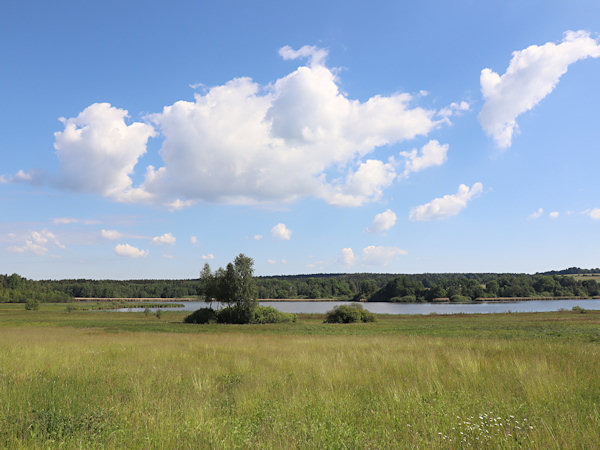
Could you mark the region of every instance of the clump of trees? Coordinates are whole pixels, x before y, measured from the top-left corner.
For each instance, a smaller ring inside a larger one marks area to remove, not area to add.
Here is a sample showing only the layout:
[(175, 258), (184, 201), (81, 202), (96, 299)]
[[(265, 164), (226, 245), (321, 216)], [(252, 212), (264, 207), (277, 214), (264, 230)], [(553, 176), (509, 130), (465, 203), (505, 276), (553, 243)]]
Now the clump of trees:
[(27, 279), (16, 274), (10, 275), (0, 275), (0, 302), (7, 303), (24, 303), (31, 301), (40, 303), (57, 302), (69, 302), (73, 300), (71, 296), (65, 293), (55, 289), (51, 286), (46, 285), (40, 282)]
[(363, 308), (361, 304), (353, 303), (349, 305), (341, 305), (334, 307), (334, 309), (327, 312), (324, 323), (346, 323), (369, 322), (375, 322), (377, 318), (375, 314)]
[[(289, 322), (295, 321), (295, 315), (280, 312), (270, 307), (262, 307), (258, 305), (256, 284), (253, 277), (254, 263), (253, 259), (243, 254), (239, 254), (232, 263), (228, 263), (225, 269), (219, 268), (213, 273), (208, 263), (204, 265), (200, 275), (200, 294), (210, 306), (196, 311), (183, 319), (187, 323), (209, 323), (213, 322), (241, 324), (254, 323), (266, 323)], [(217, 311), (211, 308), (213, 300), (228, 306)]]

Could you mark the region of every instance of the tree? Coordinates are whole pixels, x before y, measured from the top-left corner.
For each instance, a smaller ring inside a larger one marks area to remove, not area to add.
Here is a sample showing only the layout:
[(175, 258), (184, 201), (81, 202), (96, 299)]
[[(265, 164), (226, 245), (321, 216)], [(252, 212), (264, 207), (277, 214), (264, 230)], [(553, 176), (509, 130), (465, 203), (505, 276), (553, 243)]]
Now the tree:
[(221, 303), (227, 304), (230, 311), (222, 317), (228, 316), (230, 321), (237, 323), (247, 323), (251, 321), (257, 305), (257, 289), (253, 277), (253, 267), (254, 263), (253, 259), (243, 254), (239, 254), (235, 259), (233, 263), (228, 263), (225, 269), (220, 268), (212, 275), (209, 265), (205, 264), (200, 277), (202, 290), (206, 301), (210, 302), (213, 298)]

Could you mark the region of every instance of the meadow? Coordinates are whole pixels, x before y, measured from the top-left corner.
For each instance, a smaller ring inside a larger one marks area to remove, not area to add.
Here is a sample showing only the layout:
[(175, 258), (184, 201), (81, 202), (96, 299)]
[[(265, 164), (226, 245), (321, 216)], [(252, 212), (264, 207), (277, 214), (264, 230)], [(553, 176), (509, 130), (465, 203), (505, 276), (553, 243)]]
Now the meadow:
[(376, 323), (342, 325), (324, 324), (322, 315), (302, 315), (297, 323), (265, 325), (197, 325), (181, 323), (186, 313), (166, 311), (161, 316), (97, 311), (66, 311), (66, 305), (42, 304), (39, 311), (25, 311), (22, 304), (0, 304), (0, 447), (7, 448), (427, 448), (596, 448), (600, 438), (600, 312), (565, 311), (552, 313), (433, 316), (379, 316)]

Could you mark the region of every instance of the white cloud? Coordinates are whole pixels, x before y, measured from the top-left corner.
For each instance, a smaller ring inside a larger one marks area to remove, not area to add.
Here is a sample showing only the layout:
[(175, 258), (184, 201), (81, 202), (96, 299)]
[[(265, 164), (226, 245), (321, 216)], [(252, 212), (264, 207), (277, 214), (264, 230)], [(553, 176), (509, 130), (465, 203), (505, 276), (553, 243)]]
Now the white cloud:
[[(127, 111), (104, 103), (93, 103), (74, 118), (62, 119), (64, 130), (55, 133), (55, 147), (60, 167), (56, 183), (71, 190), (97, 193), (116, 201), (160, 204), (172, 211), (191, 206), (198, 201), (238, 204), (274, 203), (288, 202), (304, 197), (314, 197), (338, 206), (356, 206), (378, 200), (398, 175), (392, 161), (385, 162), (374, 153), (381, 148), (426, 135), (446, 123), (448, 114), (469, 108), (466, 102), (450, 104), (446, 111), (426, 109), (415, 104), (422, 96), (403, 93), (376, 95), (364, 101), (353, 99), (340, 90), (339, 70), (325, 66), (326, 50), (306, 45), (296, 50), (286, 45), (278, 52), (285, 59), (309, 58), (309, 63), (298, 67), (287, 75), (262, 85), (243, 77), (194, 93), (193, 101), (180, 100), (164, 107), (161, 112), (147, 115), (145, 119), (154, 124), (164, 138), (159, 153), (163, 161), (155, 166), (139, 167), (138, 162), (146, 152), (148, 139), (158, 134), (153, 126), (147, 123), (127, 121)], [(445, 158), (445, 149), (439, 144), (427, 154), (427, 146), (410, 160), (411, 170), (420, 170)], [(132, 177), (136, 169), (145, 172), (142, 183), (134, 185)], [(35, 175), (30, 182), (43, 177)]]
[(353, 251), (352, 248), (343, 248), (341, 252), (341, 256), (340, 259), (342, 263), (348, 266), (350, 266), (354, 264), (355, 260), (355, 256)]
[(401, 152), (400, 155), (406, 158), (405, 167), (403, 175), (405, 178), (412, 172), (417, 172), (429, 167), (443, 165), (447, 160), (447, 153), (449, 146), (448, 144), (441, 145), (437, 140), (431, 140), (422, 147), (420, 154), (416, 148), (409, 152)]
[(328, 185), (323, 187), (321, 196), (330, 204), (340, 206), (359, 206), (367, 202), (377, 200), (381, 197), (384, 187), (390, 186), (396, 177), (396, 172), (393, 166), (389, 163), (384, 163), (378, 160), (369, 160), (361, 164), (356, 171), (348, 175), (344, 184), (339, 184), (334, 186)]
[(255, 236), (254, 234), (253, 239), (258, 241), (263, 239), (263, 236), (258, 234), (256, 235)]
[(437, 114), (441, 116), (447, 118), (451, 117), (453, 115), (459, 115), (464, 112), (470, 110), (470, 104), (464, 100), (459, 103), (453, 102), (447, 107), (441, 109)]
[(112, 240), (118, 240), (122, 238), (123, 234), (120, 232), (116, 230), (108, 230), (102, 229), (101, 232), (101, 237), (105, 239)]
[(115, 253), (121, 256), (132, 258), (138, 258), (145, 257), (149, 255), (149, 251), (145, 250), (141, 250), (127, 243), (121, 244), (116, 245), (114, 249)]
[(386, 231), (390, 229), (395, 225), (397, 218), (396, 214), (390, 209), (376, 215), (370, 227), (365, 230), (371, 233), (380, 233)]
[(553, 219), (557, 219), (559, 217), (560, 213), (556, 211), (549, 213), (549, 217)]
[(480, 80), (482, 93), (485, 103), (479, 116), (480, 122), (485, 132), (492, 137), (500, 148), (510, 147), (513, 134), (517, 128), (516, 118), (521, 114), (533, 108), (555, 88), (561, 76), (566, 73), (569, 65), (581, 59), (600, 57), (600, 44), (585, 31), (566, 31), (561, 43), (557, 44), (550, 42), (540, 46), (532, 45), (523, 50), (514, 52), (506, 72), (502, 76), (488, 68), (482, 70)]
[(363, 264), (370, 265), (385, 266), (389, 264), (392, 260), (401, 255), (406, 255), (407, 251), (400, 248), (392, 246), (388, 247), (382, 246), (375, 246), (371, 245), (363, 249), (361, 257), (361, 261)]
[(349, 98), (340, 91), (336, 74), (325, 66), (317, 50), (306, 47), (296, 51), (285, 47), (280, 53), (289, 58), (303, 56), (312, 58), (312, 65), (298, 67), (295, 71), (263, 87), (248, 78), (237, 78), (208, 90), (203, 94), (196, 93), (194, 101), (179, 101), (148, 117), (160, 128), (165, 138), (160, 153), (164, 162), (163, 168), (149, 167), (142, 189), (155, 199), (173, 196), (184, 199), (232, 203), (284, 202), (307, 196), (313, 196), (338, 205), (353, 206), (377, 199), (384, 188), (392, 183), (396, 171), (392, 166), (376, 159), (362, 160), (378, 148), (427, 134), (440, 124), (434, 118), (436, 111), (411, 106), (413, 98), (410, 94), (377, 95), (363, 102)]
[(215, 255), (211, 253), (204, 255), (202, 255), (202, 259), (205, 260), (211, 260), (215, 259)]
[(128, 114), (126, 110), (116, 108), (107, 103), (95, 103), (83, 110), (76, 118), (61, 119), (65, 129), (55, 133), (55, 147), (60, 166), (59, 185), (78, 191), (97, 193), (119, 201), (138, 201), (147, 199), (148, 195), (132, 187), (131, 177), (138, 160), (146, 151), (146, 141), (157, 133), (151, 125), (137, 122), (127, 125), (125, 120)]
[(292, 60), (302, 58), (308, 58), (311, 65), (319, 65), (324, 63), (326, 58), (328, 54), (327, 50), (323, 49), (313, 46), (306, 45), (297, 50), (292, 49), (291, 47), (287, 45), (279, 49), (279, 55), (285, 60)]
[(282, 223), (278, 223), (277, 225), (272, 228), (271, 232), (272, 236), (278, 239), (283, 240), (290, 240), (291, 238), (292, 232), (286, 225)]
[(176, 242), (176, 238), (172, 235), (173, 234), (169, 232), (160, 236), (156, 236), (152, 238), (151, 243), (155, 245), (174, 245)]
[(268, 258), (267, 263), (272, 264), (272, 265), (277, 263), (277, 261), (273, 259), (269, 259)]
[(591, 219), (596, 220), (600, 220), (600, 208), (595, 208), (586, 212), (586, 213)]
[(190, 239), (190, 243), (194, 245), (196, 245), (198, 243), (198, 239), (197, 236), (191, 236)]
[(437, 198), (423, 205), (418, 206), (412, 209), (408, 218), (413, 221), (423, 221), (443, 219), (456, 215), (467, 206), (468, 201), (478, 196), (482, 191), (483, 187), (482, 183), (477, 182), (470, 188), (463, 184), (460, 185), (456, 194), (450, 195), (446, 195), (440, 198)]
[(9, 181), (6, 177), (5, 175), (0, 175), (0, 184), (7, 184)]
[[(22, 253), (29, 252), (38, 255), (44, 255), (49, 251), (49, 247), (52, 246), (63, 249), (66, 248), (51, 231), (44, 229), (43, 230), (30, 232), (23, 240), (23, 245), (17, 245), (9, 247), (8, 250), (15, 253)], [(14, 241), (18, 237), (12, 233), (8, 236)]]
[(543, 213), (543, 208), (539, 208), (538, 210), (530, 214), (528, 218), (531, 219), (537, 219), (541, 217)]

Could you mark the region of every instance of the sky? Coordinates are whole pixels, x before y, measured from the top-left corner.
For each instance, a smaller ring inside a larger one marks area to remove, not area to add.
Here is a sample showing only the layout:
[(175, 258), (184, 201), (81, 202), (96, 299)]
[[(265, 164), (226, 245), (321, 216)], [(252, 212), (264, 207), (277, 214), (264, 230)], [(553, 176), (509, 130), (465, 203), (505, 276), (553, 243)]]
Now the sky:
[(3, 3), (0, 21), (0, 273), (16, 273), (32, 279), (91, 278), (95, 279), (196, 278), (205, 262), (219, 268), (243, 252), (254, 259), (256, 275), (327, 273), (535, 272), (572, 267), (600, 267), (600, 119), (600, 3), (592, 0), (550, 1), (302, 1), (213, 2), (195, 1), (8, 1)]

